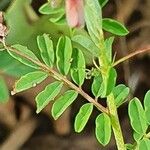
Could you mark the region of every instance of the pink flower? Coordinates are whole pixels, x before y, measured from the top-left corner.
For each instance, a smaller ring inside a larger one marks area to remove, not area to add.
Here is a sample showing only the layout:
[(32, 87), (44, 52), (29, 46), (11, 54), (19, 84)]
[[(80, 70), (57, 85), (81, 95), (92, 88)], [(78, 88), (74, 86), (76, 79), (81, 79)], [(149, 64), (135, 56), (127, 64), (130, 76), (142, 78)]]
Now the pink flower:
[(66, 0), (66, 13), (67, 21), (70, 27), (79, 27), (84, 26), (84, 5), (83, 0)]

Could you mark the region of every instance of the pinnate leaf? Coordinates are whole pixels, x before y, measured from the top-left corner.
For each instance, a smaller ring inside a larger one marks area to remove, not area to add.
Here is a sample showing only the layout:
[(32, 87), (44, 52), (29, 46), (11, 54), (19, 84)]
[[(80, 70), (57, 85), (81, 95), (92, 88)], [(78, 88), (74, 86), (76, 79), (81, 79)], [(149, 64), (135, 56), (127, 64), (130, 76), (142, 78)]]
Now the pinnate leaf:
[(109, 116), (103, 113), (99, 115), (96, 119), (96, 128), (95, 132), (97, 140), (104, 146), (105, 146), (109, 143), (111, 136), (111, 122)]
[(35, 112), (39, 113), (42, 109), (46, 107), (50, 101), (54, 100), (54, 99), (59, 93), (63, 85), (63, 83), (58, 81), (55, 82), (50, 84), (46, 86), (46, 87), (42, 92), (37, 95), (36, 99), (37, 111)]
[(15, 84), (15, 86), (12, 93), (13, 94), (26, 90), (32, 87), (34, 87), (38, 84), (40, 83), (48, 77), (48, 74), (44, 72), (40, 71), (34, 71), (36, 72), (31, 72), (21, 77)]
[(65, 91), (64, 95), (63, 95), (55, 101), (52, 107), (52, 115), (55, 120), (57, 120), (69, 106), (74, 102), (78, 95), (78, 94), (77, 92), (73, 90), (70, 90), (66, 92)]
[(37, 39), (38, 46), (40, 50), (41, 54), (41, 56), (46, 65), (51, 66), (49, 67), (53, 67), (54, 61), (54, 56), (53, 43), (49, 36), (50, 35), (44, 34), (42, 36), (38, 36)]
[(85, 104), (80, 108), (80, 109), (75, 119), (74, 127), (76, 132), (78, 132), (78, 133), (82, 131), (87, 123), (93, 110), (93, 104), (89, 103)]

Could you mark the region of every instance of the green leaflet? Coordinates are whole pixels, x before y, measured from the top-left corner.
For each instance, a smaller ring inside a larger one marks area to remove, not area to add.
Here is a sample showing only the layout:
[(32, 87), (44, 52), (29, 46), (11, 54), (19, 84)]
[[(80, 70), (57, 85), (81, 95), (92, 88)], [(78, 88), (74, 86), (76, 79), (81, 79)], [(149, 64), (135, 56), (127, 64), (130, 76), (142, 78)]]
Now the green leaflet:
[(144, 139), (140, 141), (139, 146), (139, 150), (149, 150), (150, 148), (150, 140), (148, 139)]
[(66, 36), (61, 36), (63, 37), (60, 37), (58, 42), (57, 44), (56, 53), (57, 63), (57, 67), (61, 74), (62, 73), (63, 75), (67, 75), (70, 69), (71, 64), (72, 50), (72, 46), (70, 38)]
[(55, 82), (50, 84), (46, 86), (46, 87), (42, 92), (37, 95), (36, 99), (37, 111), (35, 112), (39, 113), (42, 109), (46, 107), (50, 101), (54, 100), (54, 99), (59, 93), (63, 85), (63, 83), (58, 81)]
[(32, 87), (34, 87), (38, 84), (40, 83), (48, 77), (48, 74), (44, 72), (40, 71), (34, 71), (36, 72), (32, 72), (25, 75), (20, 78), (15, 84), (15, 86), (13, 90), (12, 94), (16, 94), (17, 93), (28, 89)]
[(98, 0), (86, 0), (85, 3), (84, 9), (85, 19), (86, 24), (89, 34), (96, 46), (100, 47), (100, 44), (103, 39), (102, 24), (102, 17), (101, 8), (99, 4)]
[[(15, 45), (13, 45), (12, 48), (14, 48), (23, 55), (24, 55), (36, 61), (39, 61), (37, 57), (35, 56), (33, 52), (28, 49), (27, 48), (27, 47), (17, 44)], [(8, 48), (7, 50), (12, 57), (13, 57), (22, 63), (30, 67), (37, 69), (41, 68), (38, 66), (37, 65), (26, 58), (19, 55), (11, 51), (10, 52)]]
[(125, 102), (126, 99), (129, 94), (129, 88), (122, 84), (121, 84), (117, 86), (113, 89), (112, 93), (113, 92), (114, 97), (116, 106), (118, 107)]
[(117, 74), (115, 69), (114, 68), (110, 68), (107, 75), (105, 76), (104, 77), (103, 81), (104, 81), (103, 85), (104, 83), (104, 89), (102, 94), (102, 98), (105, 97), (110, 94), (115, 86), (116, 82)]
[(106, 5), (109, 0), (99, 0), (99, 2), (102, 8)]
[(89, 119), (93, 110), (93, 104), (89, 103), (85, 104), (80, 108), (80, 109), (77, 115), (76, 116), (74, 125), (75, 131), (79, 133), (80, 132), (83, 130)]
[(96, 57), (97, 56), (98, 58), (99, 54), (99, 49), (98, 48), (90, 38), (90, 37), (85, 36), (81, 35), (76, 35), (72, 37), (72, 41), (76, 43), (77, 44), (78, 44), (84, 48), (92, 55)]
[(73, 80), (77, 85), (81, 86), (84, 82), (85, 77), (86, 75), (85, 70), (86, 66), (85, 65), (85, 61), (84, 56), (81, 50), (75, 49), (73, 51), (73, 56), (72, 54), (73, 59), (71, 67), (71, 76)]
[(106, 54), (109, 62), (112, 63), (112, 46), (114, 39), (114, 37), (111, 37), (105, 40)]
[(111, 122), (109, 116), (103, 113), (99, 115), (96, 119), (96, 128), (95, 132), (97, 140), (104, 146), (105, 146), (109, 143), (111, 136)]
[(129, 150), (133, 150), (134, 149), (134, 145), (129, 143), (125, 144), (126, 149)]
[(123, 36), (127, 35), (129, 32), (125, 27), (125, 26), (122, 25), (122, 24), (115, 20), (109, 18), (105, 18), (102, 20), (103, 28), (103, 29), (107, 31), (116, 35)]
[(46, 65), (51, 66), (49, 67), (53, 67), (54, 61), (54, 56), (53, 43), (48, 34), (43, 34), (42, 36), (38, 36), (37, 39), (38, 46), (40, 50), (41, 54), (41, 56)]
[(0, 103), (6, 103), (7, 102), (9, 98), (9, 94), (7, 86), (3, 78), (0, 76)]
[(103, 91), (104, 86), (103, 88), (103, 84), (102, 80), (103, 82), (101, 74), (97, 75), (99, 76), (95, 76), (92, 84), (92, 91), (93, 95), (97, 98), (100, 97)]
[(130, 101), (128, 111), (129, 111), (129, 115), (132, 128), (139, 134), (141, 135), (142, 133), (142, 135), (145, 134), (146, 131), (148, 126), (147, 123), (145, 113), (142, 105), (138, 98), (134, 98), (134, 99)]
[(134, 140), (137, 142), (143, 137), (143, 134), (139, 134), (136, 132), (134, 132), (133, 135)]
[(65, 12), (63, 8), (53, 8), (51, 7), (49, 2), (47, 3), (46, 3), (40, 7), (39, 12), (42, 14), (48, 15), (53, 14), (58, 14), (58, 13), (62, 14), (63, 13), (64, 15), (64, 11)]
[(148, 124), (150, 125), (150, 89), (146, 94), (144, 98), (144, 104), (145, 112)]
[(66, 92), (65, 91), (64, 95), (63, 95), (55, 101), (52, 107), (52, 115), (55, 120), (57, 120), (69, 106), (73, 103), (76, 98), (77, 98), (78, 94), (77, 92), (73, 90), (70, 90)]

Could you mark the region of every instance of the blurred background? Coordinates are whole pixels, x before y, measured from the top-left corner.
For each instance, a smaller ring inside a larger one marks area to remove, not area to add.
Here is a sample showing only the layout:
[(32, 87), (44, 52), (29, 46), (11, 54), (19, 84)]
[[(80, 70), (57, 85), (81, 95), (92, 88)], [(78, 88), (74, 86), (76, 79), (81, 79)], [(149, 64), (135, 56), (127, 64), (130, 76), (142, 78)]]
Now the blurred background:
[[(38, 115), (35, 113), (36, 111), (34, 99), (38, 92), (42, 90), (46, 83), (51, 82), (53, 79), (48, 79), (37, 87), (33, 89), (23, 92), (14, 96), (10, 96), (6, 103), (0, 104), (0, 149), (3, 150), (74, 150), (116, 150), (114, 138), (112, 134), (112, 139), (108, 146), (102, 148), (94, 136), (95, 119), (98, 113), (96, 109), (94, 110), (93, 114), (84, 131), (80, 134), (75, 134), (73, 124), (75, 115), (79, 110), (80, 106), (85, 102), (82, 97), (72, 105), (58, 121), (53, 120), (50, 115), (50, 105), (43, 112)], [(7, 43), (12, 44), (18, 43), (24, 45), (26, 45), (38, 55), (36, 43), (36, 35), (44, 33), (49, 33), (53, 40), (56, 41), (60, 35), (69, 33), (69, 28), (65, 25), (60, 25), (52, 23), (47, 19), (52, 17), (39, 14), (38, 10), (42, 4), (46, 3), (46, 0), (0, 0), (0, 10), (5, 12), (6, 23), (10, 31), (7, 38)], [(137, 50), (150, 47), (150, 0), (109, 0), (108, 4), (103, 9), (103, 17), (107, 17), (114, 18), (126, 25), (130, 32), (130, 34), (126, 37), (116, 37), (113, 47), (114, 55), (116, 52), (116, 60)], [(150, 89), (150, 83), (149, 79), (150, 75), (150, 53), (145, 53), (137, 56), (123, 63), (116, 68), (118, 73), (118, 83), (126, 83), (131, 89), (130, 99), (135, 96), (143, 100), (146, 91)], [(4, 52), (0, 52), (0, 82), (8, 86), (9, 94), (12, 88), (16, 78), (32, 70), (31, 69), (22, 65), (17, 61), (10, 57)], [(128, 101), (124, 105), (119, 108), (119, 118), (120, 118), (126, 144), (133, 141), (132, 131), (129, 123), (127, 107), (128, 107)], [(90, 94), (90, 88), (92, 81), (88, 79), (83, 86), (83, 89)], [(111, 35), (105, 33), (106, 37)], [(102, 102), (105, 106), (105, 102), (103, 99)]]

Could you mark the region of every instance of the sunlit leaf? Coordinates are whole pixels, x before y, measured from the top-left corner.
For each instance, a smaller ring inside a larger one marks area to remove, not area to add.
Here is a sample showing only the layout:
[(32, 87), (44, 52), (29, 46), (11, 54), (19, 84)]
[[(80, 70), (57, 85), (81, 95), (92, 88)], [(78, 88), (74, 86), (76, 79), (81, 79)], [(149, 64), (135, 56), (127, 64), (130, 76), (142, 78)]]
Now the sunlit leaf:
[(28, 48), (27, 50), (27, 47), (17, 44), (15, 45), (13, 45), (12, 48), (15, 48), (20, 54), (21, 52), (21, 55), (16, 53), (17, 52), (13, 52), (8, 49), (7, 50), (12, 57), (13, 57), (22, 63), (30, 67), (37, 69), (39, 69), (39, 66), (34, 63), (30, 60), (28, 58), (32, 59), (36, 61), (39, 61), (32, 51), (31, 52)]
[(142, 105), (138, 98), (134, 98), (134, 99), (130, 101), (128, 111), (129, 111), (129, 115), (132, 128), (138, 133), (143, 135), (143, 133), (144, 135), (146, 131), (148, 126), (147, 123), (145, 113)]
[(41, 56), (46, 65), (51, 66), (49, 67), (53, 67), (54, 61), (54, 56), (53, 43), (49, 36), (50, 35), (44, 34), (42, 36), (38, 36), (37, 39), (38, 46), (40, 50), (41, 54)]
[(37, 111), (35, 112), (39, 113), (42, 109), (46, 107), (50, 101), (54, 100), (54, 99), (59, 93), (63, 85), (63, 83), (58, 81), (55, 82), (50, 84), (46, 86), (46, 88), (41, 92), (37, 95), (36, 99)]
[(95, 76), (92, 84), (92, 92), (94, 96), (98, 98), (99, 97), (100, 97), (103, 92), (104, 88), (103, 90), (103, 85), (102, 80), (103, 82), (102, 77), (100, 74), (97, 76)]
[(144, 104), (145, 112), (148, 124), (150, 125), (150, 91), (148, 91), (145, 96), (144, 99)]
[(110, 63), (112, 62), (112, 46), (114, 39), (114, 37), (111, 37), (105, 40), (106, 51), (107, 57)]
[(104, 18), (103, 21), (102, 25), (103, 23), (103, 29), (107, 31), (116, 35), (123, 36), (127, 35), (129, 32), (124, 25), (123, 25), (119, 22), (115, 20), (108, 18)]
[(66, 92), (65, 91), (64, 95), (63, 95), (55, 101), (52, 107), (52, 115), (55, 120), (57, 120), (69, 106), (74, 102), (78, 95), (78, 94), (77, 92), (73, 90), (70, 90)]
[(103, 38), (102, 27), (102, 19), (101, 8), (99, 4), (98, 0), (86, 0), (85, 3), (85, 8), (84, 6), (85, 12), (84, 10), (85, 16), (86, 25), (89, 33), (89, 34), (93, 41), (96, 45), (96, 46), (100, 47), (100, 42)]
[(102, 97), (105, 97), (110, 94), (115, 86), (116, 82), (117, 74), (115, 69), (114, 68), (110, 68), (107, 75), (103, 77), (106, 78), (102, 80), (106, 81), (102, 84), (104, 84), (104, 88), (103, 92)]
[(96, 56), (98, 57), (99, 55), (99, 49), (98, 48), (91, 39), (85, 36), (81, 35), (75, 35), (74, 37), (73, 35), (72, 41), (76, 43), (77, 44), (78, 44), (87, 50), (91, 55)]
[(57, 63), (57, 67), (60, 72), (64, 75), (67, 75), (70, 69), (71, 63), (72, 50), (72, 46), (70, 38), (66, 36), (61, 36), (63, 37), (60, 37), (58, 42), (57, 45), (56, 53)]
[(136, 132), (134, 132), (133, 135), (134, 140), (138, 142), (143, 136), (143, 134), (140, 134)]
[(99, 115), (96, 119), (96, 128), (95, 132), (97, 140), (104, 146), (105, 146), (109, 143), (111, 136), (111, 122), (109, 116), (103, 113)]
[(75, 119), (74, 127), (76, 132), (78, 132), (78, 133), (82, 131), (86, 125), (88, 121), (93, 110), (93, 104), (91, 103), (86, 103), (88, 104), (84, 104), (80, 109)]
[(114, 97), (117, 108), (118, 107), (125, 102), (126, 99), (129, 94), (129, 88), (122, 84), (121, 84), (117, 86), (113, 89), (112, 93), (113, 92)]
[(75, 49), (73, 51), (73, 59), (71, 67), (71, 76), (74, 82), (80, 86), (84, 83), (85, 75), (86, 77), (85, 70), (85, 61), (84, 56), (81, 50)]
[(149, 150), (150, 148), (150, 140), (148, 139), (144, 139), (140, 141), (139, 146), (139, 150)]
[(32, 72), (25, 75), (20, 78), (15, 84), (15, 86), (12, 93), (13, 94), (26, 90), (32, 87), (34, 87), (38, 84), (40, 83), (48, 77), (48, 74), (44, 72), (40, 71), (34, 71), (36, 72)]

